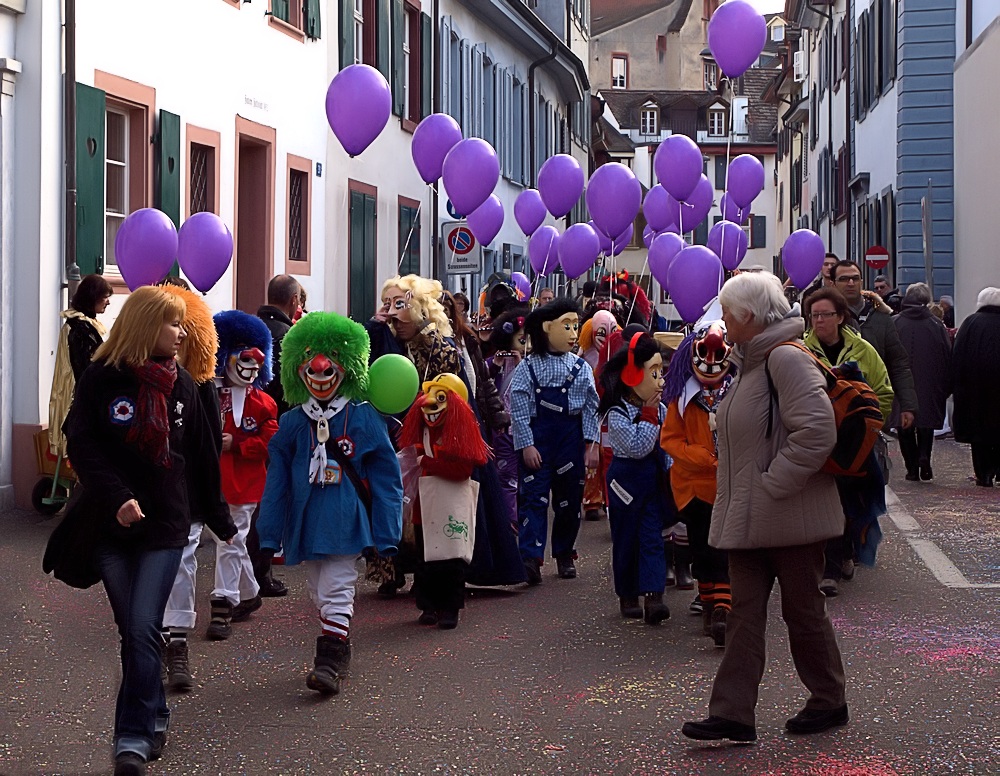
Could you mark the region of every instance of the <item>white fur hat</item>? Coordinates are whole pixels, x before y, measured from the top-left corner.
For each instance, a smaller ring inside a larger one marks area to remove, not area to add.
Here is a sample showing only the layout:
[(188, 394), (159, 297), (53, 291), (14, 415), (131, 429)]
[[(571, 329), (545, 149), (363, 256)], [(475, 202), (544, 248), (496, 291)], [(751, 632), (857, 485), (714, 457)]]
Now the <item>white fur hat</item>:
[(977, 300), (977, 308), (980, 308), (984, 306), (1000, 306), (1000, 288), (992, 287), (987, 287), (980, 291)]

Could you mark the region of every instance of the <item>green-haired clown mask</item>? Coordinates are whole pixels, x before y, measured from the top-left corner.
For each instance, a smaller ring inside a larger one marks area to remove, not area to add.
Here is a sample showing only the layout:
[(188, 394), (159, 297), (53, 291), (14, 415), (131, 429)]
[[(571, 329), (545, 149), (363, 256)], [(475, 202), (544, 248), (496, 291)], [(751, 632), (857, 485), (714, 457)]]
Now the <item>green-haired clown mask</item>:
[(291, 405), (304, 404), (311, 396), (324, 405), (339, 395), (351, 399), (363, 399), (367, 390), (368, 378), (369, 338), (363, 326), (341, 315), (327, 312), (312, 312), (293, 325), (281, 342), (280, 368), (281, 380), (286, 400)]

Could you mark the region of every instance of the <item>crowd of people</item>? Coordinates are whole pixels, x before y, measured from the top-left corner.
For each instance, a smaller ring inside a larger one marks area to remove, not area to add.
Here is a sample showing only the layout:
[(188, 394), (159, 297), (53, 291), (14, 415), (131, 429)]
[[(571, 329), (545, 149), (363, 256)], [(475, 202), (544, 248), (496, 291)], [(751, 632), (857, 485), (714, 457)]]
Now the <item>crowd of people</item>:
[[(225, 640), (271, 598), (289, 593), (271, 569), (277, 553), (288, 566), (303, 562), (320, 629), (307, 687), (334, 696), (349, 669), (358, 557), (383, 598), (398, 595), (410, 581), (420, 624), (450, 631), (459, 625), (467, 586), (540, 585), (548, 556), (561, 580), (575, 579), (580, 521), (607, 519), (612, 539), (612, 590), (621, 616), (658, 626), (670, 617), (665, 588), (698, 589), (689, 609), (702, 615), (704, 634), (723, 650), (705, 721), (685, 723), (682, 733), (694, 739), (753, 742), (768, 600), (778, 579), (793, 660), (810, 698), (785, 726), (792, 733), (818, 732), (848, 722), (844, 668), (825, 603), (861, 565), (875, 563), (888, 469), (887, 436), (878, 433), (854, 472), (833, 474), (829, 462), (842, 433), (831, 402), (830, 381), (853, 380), (868, 391), (876, 422), (898, 438), (908, 481), (931, 481), (933, 433), (946, 425), (946, 400), (954, 395), (953, 429), (957, 440), (971, 443), (976, 484), (990, 488), (1000, 475), (1000, 415), (987, 397), (1000, 369), (1000, 289), (986, 289), (956, 335), (934, 308), (927, 285), (912, 283), (901, 295), (879, 276), (875, 293), (863, 291), (859, 265), (829, 255), (819, 280), (791, 304), (789, 289), (767, 272), (738, 272), (724, 284), (718, 299), (688, 332), (670, 337), (641, 286), (625, 273), (586, 282), (577, 298), (559, 297), (549, 288), (526, 300), (503, 272), (490, 277), (476, 302), (415, 274), (385, 280), (377, 313), (363, 326), (335, 313), (305, 312), (305, 290), (288, 274), (271, 279), (266, 303), (255, 315), (233, 310), (215, 314), (179, 280), (131, 293), (108, 336), (99, 321), (113, 290), (100, 276), (85, 277), (64, 316), (50, 418), (51, 444), (68, 455), (81, 481), (46, 550), (45, 569), (78, 588), (103, 582), (121, 638), (122, 674), (114, 725), (115, 774), (139, 774), (164, 750), (170, 713), (164, 690), (187, 691), (194, 686), (187, 641), (196, 624), (196, 553), (206, 527), (216, 550), (207, 639)], [(411, 361), (422, 389), (411, 406), (391, 416), (365, 402), (369, 365), (388, 353)]]

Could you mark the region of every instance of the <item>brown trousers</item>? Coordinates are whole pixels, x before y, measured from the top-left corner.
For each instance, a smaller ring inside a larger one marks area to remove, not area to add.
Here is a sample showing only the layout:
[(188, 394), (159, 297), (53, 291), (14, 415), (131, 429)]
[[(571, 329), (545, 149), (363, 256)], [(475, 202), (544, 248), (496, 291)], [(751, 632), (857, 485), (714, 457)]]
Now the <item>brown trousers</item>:
[(820, 710), (836, 709), (845, 704), (845, 675), (840, 652), (826, 608), (826, 599), (819, 587), (824, 567), (825, 540), (811, 544), (787, 547), (729, 551), (729, 568), (732, 590), (732, 610), (727, 618), (726, 648), (713, 685), (709, 709), (711, 715), (753, 726), (760, 682), (765, 670), (765, 637), (768, 603), (775, 579), (780, 583), (782, 615), (788, 629), (791, 655), (800, 679), (811, 693), (805, 708)]

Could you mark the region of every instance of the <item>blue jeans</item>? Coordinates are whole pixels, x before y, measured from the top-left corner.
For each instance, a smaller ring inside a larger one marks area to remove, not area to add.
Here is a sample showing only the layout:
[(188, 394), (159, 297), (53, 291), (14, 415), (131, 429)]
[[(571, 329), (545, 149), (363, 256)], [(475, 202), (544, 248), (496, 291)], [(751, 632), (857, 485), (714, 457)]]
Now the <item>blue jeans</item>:
[(155, 732), (166, 730), (169, 717), (161, 676), (161, 628), (163, 614), (180, 562), (183, 549), (133, 550), (108, 544), (97, 550), (102, 579), (114, 614), (121, 641), (122, 679), (117, 698), (114, 730), (115, 756), (127, 751), (135, 752), (148, 760)]

